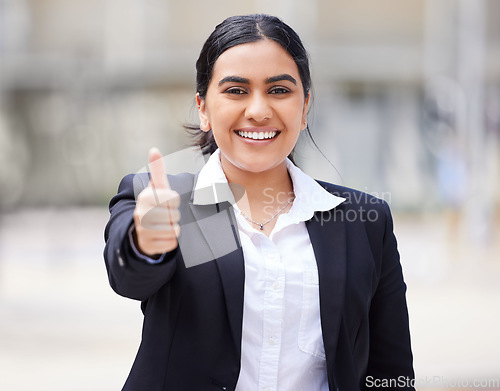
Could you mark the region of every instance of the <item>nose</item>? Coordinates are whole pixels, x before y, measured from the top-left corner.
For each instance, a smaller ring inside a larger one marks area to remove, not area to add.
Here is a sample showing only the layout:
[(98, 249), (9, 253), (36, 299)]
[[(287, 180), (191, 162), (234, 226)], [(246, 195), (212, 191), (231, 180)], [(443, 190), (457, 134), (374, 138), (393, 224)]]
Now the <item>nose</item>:
[(268, 101), (267, 96), (257, 93), (255, 93), (250, 96), (248, 100), (248, 104), (245, 111), (245, 115), (246, 119), (253, 120), (257, 122), (263, 122), (272, 118), (273, 114), (273, 110)]

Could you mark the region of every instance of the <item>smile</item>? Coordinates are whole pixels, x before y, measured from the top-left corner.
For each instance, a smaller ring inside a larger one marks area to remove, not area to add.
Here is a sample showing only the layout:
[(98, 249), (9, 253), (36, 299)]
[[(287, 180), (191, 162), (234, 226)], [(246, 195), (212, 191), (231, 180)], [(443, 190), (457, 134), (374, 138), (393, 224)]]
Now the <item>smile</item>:
[(275, 138), (278, 134), (280, 132), (274, 131), (265, 132), (245, 131), (237, 131), (237, 134), (241, 137), (255, 140), (259, 140), (270, 139)]

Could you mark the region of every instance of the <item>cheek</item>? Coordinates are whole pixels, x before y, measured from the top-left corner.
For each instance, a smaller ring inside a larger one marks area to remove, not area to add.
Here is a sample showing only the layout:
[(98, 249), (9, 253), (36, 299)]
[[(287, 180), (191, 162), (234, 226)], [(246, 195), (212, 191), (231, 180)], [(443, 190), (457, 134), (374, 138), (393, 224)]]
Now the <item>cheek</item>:
[(300, 99), (293, 103), (287, 102), (283, 102), (279, 107), (279, 111), (285, 121), (291, 125), (295, 125), (299, 126), (302, 122), (303, 115), (304, 111), (304, 106)]
[(236, 105), (231, 103), (233, 102), (228, 102), (224, 104), (215, 104), (210, 107), (207, 111), (208, 117), (212, 125), (218, 124), (223, 125), (229, 124), (234, 121), (234, 120), (240, 112), (242, 110)]

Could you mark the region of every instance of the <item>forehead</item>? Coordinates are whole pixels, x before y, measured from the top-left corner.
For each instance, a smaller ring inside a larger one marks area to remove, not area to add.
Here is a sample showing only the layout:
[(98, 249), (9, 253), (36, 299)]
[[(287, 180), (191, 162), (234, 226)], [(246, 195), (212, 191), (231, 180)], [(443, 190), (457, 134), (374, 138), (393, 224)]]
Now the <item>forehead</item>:
[(276, 75), (285, 74), (290, 74), (299, 82), (300, 78), (298, 68), (290, 54), (279, 44), (270, 40), (265, 39), (254, 42), (237, 45), (227, 50), (220, 55), (215, 64), (211, 82), (218, 83), (219, 80), (227, 76), (240, 76), (257, 81), (261, 79), (263, 80)]

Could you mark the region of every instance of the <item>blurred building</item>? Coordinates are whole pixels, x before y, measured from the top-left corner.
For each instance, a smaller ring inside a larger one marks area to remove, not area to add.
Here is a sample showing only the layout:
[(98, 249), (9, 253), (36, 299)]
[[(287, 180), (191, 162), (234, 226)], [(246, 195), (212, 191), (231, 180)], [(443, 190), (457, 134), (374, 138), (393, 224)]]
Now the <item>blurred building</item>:
[(197, 121), (194, 105), (194, 63), (204, 41), (217, 23), (229, 15), (262, 12), (278, 15), (299, 32), (311, 54), (315, 98), (309, 120), (315, 140), (324, 155), (315, 150), (310, 141), (304, 139), (297, 149), (299, 164), (313, 176), (377, 194), (391, 202), (394, 209), (412, 211), (451, 209), (466, 213), (471, 208), (479, 210), (484, 224), (498, 212), (500, 201), (500, 2), (493, 0), (377, 0), (249, 1), (245, 2), (185, 0), (181, 2), (162, 0), (0, 0), (0, 205), (6, 210), (18, 206), (106, 204), (122, 176), (143, 167), (149, 147), (156, 144), (166, 154), (178, 151), (190, 143), (182, 124)]

